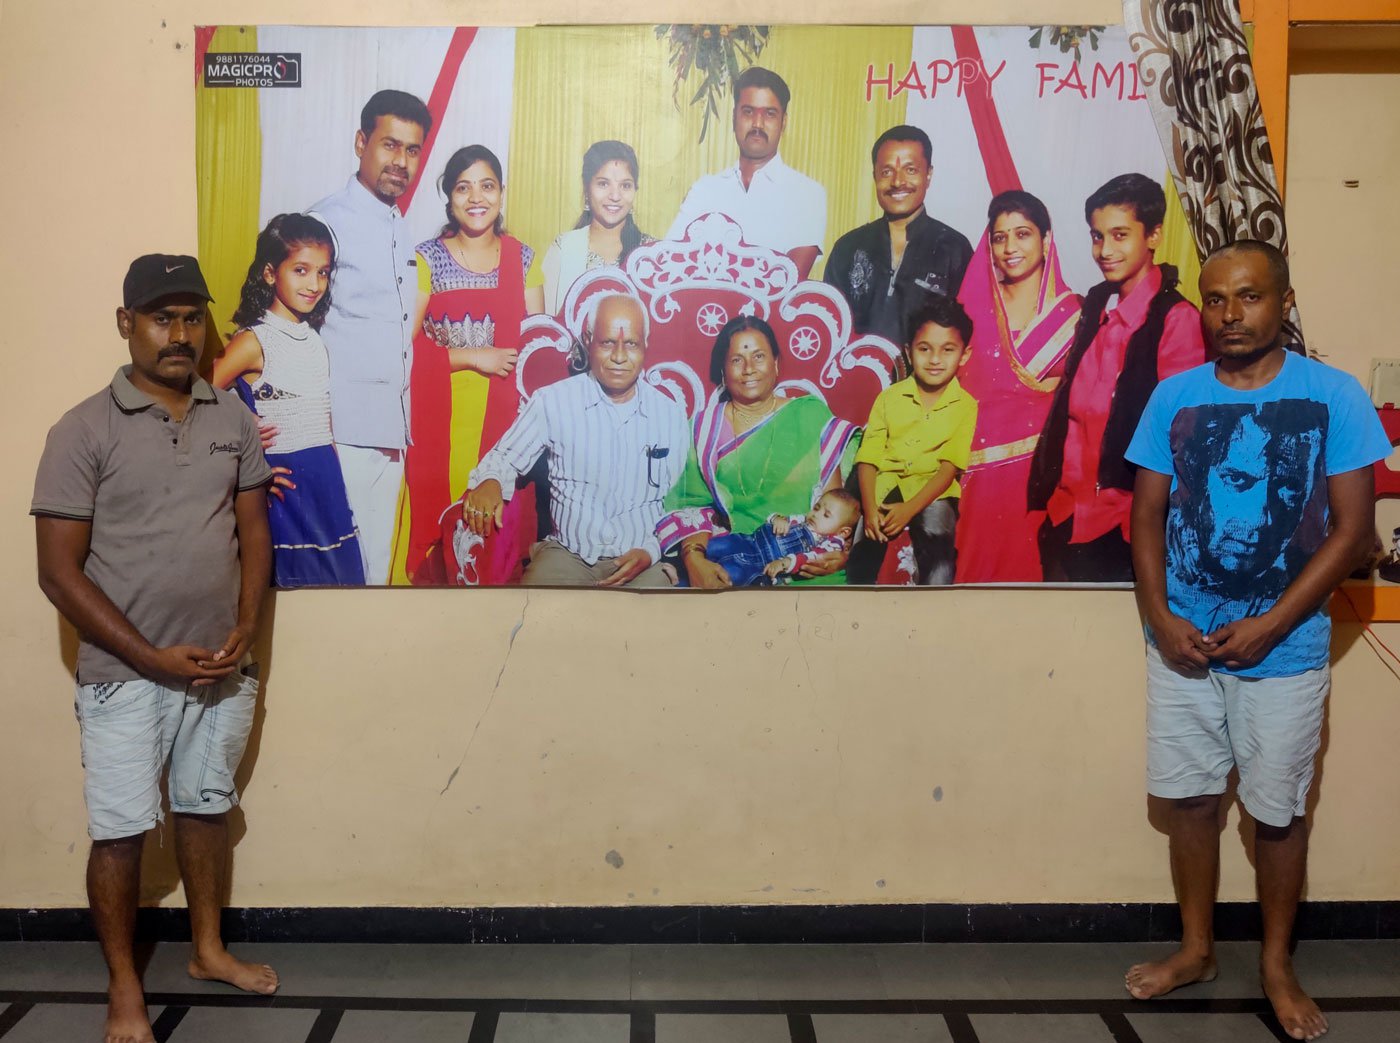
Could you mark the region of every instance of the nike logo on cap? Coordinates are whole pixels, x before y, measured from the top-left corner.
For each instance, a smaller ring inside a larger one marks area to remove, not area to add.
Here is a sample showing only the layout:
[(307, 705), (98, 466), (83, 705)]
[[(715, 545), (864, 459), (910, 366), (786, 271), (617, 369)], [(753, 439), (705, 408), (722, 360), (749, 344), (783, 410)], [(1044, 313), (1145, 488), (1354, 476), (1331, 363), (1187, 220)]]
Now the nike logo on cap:
[(183, 267), (183, 265), (177, 265), (173, 266), (165, 266), (165, 273), (168, 274)]

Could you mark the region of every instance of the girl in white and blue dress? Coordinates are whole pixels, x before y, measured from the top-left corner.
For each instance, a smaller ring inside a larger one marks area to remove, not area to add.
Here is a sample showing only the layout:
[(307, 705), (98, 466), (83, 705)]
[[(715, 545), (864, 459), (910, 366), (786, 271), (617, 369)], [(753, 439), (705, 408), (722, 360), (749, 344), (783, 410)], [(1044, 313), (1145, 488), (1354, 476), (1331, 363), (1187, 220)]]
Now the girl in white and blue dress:
[(329, 281), (335, 257), (330, 229), (316, 219), (300, 214), (283, 214), (273, 218), (259, 236), (233, 321), (238, 330), (214, 364), (213, 383), (222, 388), (234, 387), (244, 402), (276, 432), (265, 454), (279, 476), (271, 488), (269, 519), (273, 545), (275, 582), (278, 587), (364, 585), (365, 577), (360, 547), (331, 433), (329, 358), (318, 332), (330, 306)]

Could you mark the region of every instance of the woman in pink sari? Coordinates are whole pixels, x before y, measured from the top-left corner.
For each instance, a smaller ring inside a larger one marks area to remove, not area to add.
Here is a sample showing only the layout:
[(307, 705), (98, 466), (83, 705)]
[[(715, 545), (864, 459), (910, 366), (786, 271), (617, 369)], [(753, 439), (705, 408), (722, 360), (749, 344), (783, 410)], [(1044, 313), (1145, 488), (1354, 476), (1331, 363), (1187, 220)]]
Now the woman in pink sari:
[(1080, 298), (1064, 285), (1047, 209), (1038, 198), (1021, 190), (999, 193), (990, 203), (987, 227), (965, 275), (959, 299), (975, 324), (971, 355), (958, 377), (964, 388), (978, 401), (979, 409), (969, 466), (963, 477), (957, 536), (956, 583), (1039, 582), (1043, 579), (1036, 538), (1044, 514), (1027, 509), (1027, 484), (1032, 454), (1046, 418), (1080, 314)]

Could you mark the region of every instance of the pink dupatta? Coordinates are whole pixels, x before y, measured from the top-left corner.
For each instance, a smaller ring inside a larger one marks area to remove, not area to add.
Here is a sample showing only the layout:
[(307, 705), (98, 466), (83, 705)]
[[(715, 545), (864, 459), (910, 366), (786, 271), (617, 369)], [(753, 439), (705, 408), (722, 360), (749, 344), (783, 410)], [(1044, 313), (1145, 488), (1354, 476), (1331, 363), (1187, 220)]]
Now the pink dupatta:
[(1034, 317), (1025, 330), (1013, 331), (1008, 322), (1001, 284), (991, 254), (989, 233), (982, 234), (958, 297), (974, 323), (971, 355), (959, 375), (962, 385), (980, 404), (968, 469), (963, 479), (957, 539), (958, 555), (956, 582), (1037, 582), (1043, 579), (1035, 536), (1043, 517), (1026, 509), (1026, 490), (1030, 460), (1049, 411), (1053, 391), (1073, 339), (1080, 312), (1080, 298), (1065, 286), (1054, 238), (1048, 237)]
[[(1040, 414), (1035, 424), (1014, 423), (1006, 425), (1015, 431), (1027, 426), (1038, 435), (1054, 385), (1072, 341), (1080, 310), (1080, 297), (1066, 287), (1053, 235), (1049, 237), (1033, 320), (1025, 330), (1013, 331), (1009, 326), (1001, 284), (991, 254), (988, 232), (978, 242), (958, 297), (974, 324), (972, 355), (958, 375), (963, 386), (980, 401), (1009, 397)], [(984, 426), (980, 417), (974, 449), (994, 445), (1003, 435), (993, 428), (1003, 426), (998, 422)]]

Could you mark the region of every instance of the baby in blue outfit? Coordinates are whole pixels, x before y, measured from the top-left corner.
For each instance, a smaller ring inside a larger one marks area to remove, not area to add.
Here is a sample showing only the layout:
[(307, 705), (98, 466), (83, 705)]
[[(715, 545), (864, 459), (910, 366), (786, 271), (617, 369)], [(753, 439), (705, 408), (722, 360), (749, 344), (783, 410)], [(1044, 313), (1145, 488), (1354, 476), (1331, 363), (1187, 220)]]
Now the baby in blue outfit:
[(771, 585), (796, 572), (814, 556), (848, 548), (861, 515), (860, 502), (843, 488), (823, 493), (805, 517), (773, 514), (767, 522), (752, 534), (728, 533), (712, 537), (706, 548), (706, 557), (724, 568), (734, 586)]

